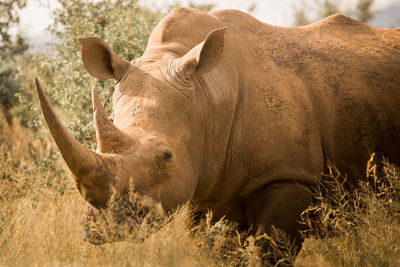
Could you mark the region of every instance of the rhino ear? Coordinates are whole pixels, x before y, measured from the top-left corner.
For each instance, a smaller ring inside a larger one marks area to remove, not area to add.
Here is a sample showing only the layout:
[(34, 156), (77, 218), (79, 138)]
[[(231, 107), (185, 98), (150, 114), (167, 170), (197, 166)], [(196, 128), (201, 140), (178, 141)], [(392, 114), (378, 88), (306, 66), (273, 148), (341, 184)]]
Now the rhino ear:
[(121, 79), (124, 72), (129, 66), (129, 62), (121, 58), (114, 52), (110, 48), (101, 38), (95, 37), (86, 37), (84, 38), (80, 38), (78, 39), (81, 44), (82, 57), (84, 65), (88, 72), (93, 76), (99, 79), (103, 80), (113, 78), (117, 80)]
[(204, 40), (193, 48), (186, 54), (182, 57), (177, 60), (178, 61), (179, 69), (183, 70), (186, 78), (192, 78), (195, 73), (202, 74), (209, 72), (215, 68), (218, 64), (222, 56), (224, 47), (224, 35), (227, 27), (225, 27), (211, 31)]

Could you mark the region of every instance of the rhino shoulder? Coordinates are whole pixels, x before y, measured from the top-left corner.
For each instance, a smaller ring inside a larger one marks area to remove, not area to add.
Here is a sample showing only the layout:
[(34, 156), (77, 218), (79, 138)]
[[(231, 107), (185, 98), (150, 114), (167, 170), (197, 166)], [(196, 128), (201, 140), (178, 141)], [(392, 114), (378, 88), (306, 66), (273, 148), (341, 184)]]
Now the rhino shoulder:
[(353, 26), (368, 25), (350, 17), (337, 13), (320, 20), (319, 22), (323, 24), (336, 24), (340, 26)]

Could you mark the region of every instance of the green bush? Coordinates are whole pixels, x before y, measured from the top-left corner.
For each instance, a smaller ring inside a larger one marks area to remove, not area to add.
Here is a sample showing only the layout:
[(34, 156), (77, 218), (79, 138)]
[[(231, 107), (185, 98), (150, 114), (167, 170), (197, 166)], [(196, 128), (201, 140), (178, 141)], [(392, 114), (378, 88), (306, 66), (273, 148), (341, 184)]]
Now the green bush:
[(17, 70), (13, 68), (8, 67), (1, 70), (0, 68), (0, 109), (5, 113), (7, 121), (10, 122), (11, 118), (10, 109), (15, 106), (18, 100), (16, 95), (20, 90), (20, 84), (14, 78), (17, 72)]

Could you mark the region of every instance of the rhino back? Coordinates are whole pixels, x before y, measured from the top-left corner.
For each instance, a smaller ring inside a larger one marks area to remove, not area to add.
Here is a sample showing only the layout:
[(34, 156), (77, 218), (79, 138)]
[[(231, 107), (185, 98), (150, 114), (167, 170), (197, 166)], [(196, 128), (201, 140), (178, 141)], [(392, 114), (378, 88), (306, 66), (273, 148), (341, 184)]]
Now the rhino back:
[[(396, 164), (400, 164), (400, 31), (396, 29), (378, 29), (340, 15), (336, 15), (304, 28), (305, 33), (313, 37), (305, 42), (311, 45), (299, 51), (306, 67), (302, 69), (302, 60), (298, 60), (295, 69), (306, 85), (313, 92), (314, 98), (313, 104), (318, 108), (315, 112), (321, 122), (321, 131), (323, 138), (324, 157), (339, 167), (342, 171), (355, 175), (360, 175), (360, 171), (364, 171), (368, 159), (371, 153), (375, 152), (379, 161), (384, 157)], [(309, 56), (308, 63), (304, 56)], [(311, 47), (312, 51), (307, 52)]]
[[(376, 152), (380, 161), (383, 155), (394, 163), (400, 164), (400, 29), (378, 29), (341, 15), (334, 15), (316, 23), (302, 27), (276, 27), (262, 23), (245, 14), (232, 11), (220, 11), (215, 14), (229, 25), (235, 25), (236, 33), (242, 36), (242, 41), (235, 40), (236, 46), (245, 50), (246, 60), (240, 62), (248, 63), (243, 68), (241, 78), (246, 81), (242, 88), (251, 91), (247, 96), (253, 109), (248, 112), (254, 120), (259, 119), (265, 132), (270, 137), (283, 145), (272, 149), (275, 153), (285, 151), (292, 155), (297, 142), (300, 146), (298, 153), (309, 156), (307, 159), (317, 167), (321, 151), (325, 159), (335, 164), (343, 171), (357, 173), (364, 167), (371, 153)], [(297, 134), (284, 134), (285, 130)], [(284, 141), (292, 141), (290, 146)], [(267, 128), (276, 127), (275, 131)], [(267, 113), (263, 105), (268, 107)], [(319, 142), (322, 149), (317, 148)]]

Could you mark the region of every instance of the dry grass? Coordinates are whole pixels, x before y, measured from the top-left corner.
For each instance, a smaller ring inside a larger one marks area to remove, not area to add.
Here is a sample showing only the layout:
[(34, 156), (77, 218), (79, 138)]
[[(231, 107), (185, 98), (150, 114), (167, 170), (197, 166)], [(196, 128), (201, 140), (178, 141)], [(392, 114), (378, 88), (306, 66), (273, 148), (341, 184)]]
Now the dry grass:
[[(400, 266), (400, 170), (394, 166), (385, 161), (379, 164), (382, 168), (381, 174), (377, 175), (377, 165), (374, 160), (374, 153), (367, 164), (366, 178), (356, 187), (350, 188), (345, 179), (338, 171), (331, 168), (329, 174), (323, 177), (321, 188), (315, 193), (315, 204), (303, 213), (303, 219), (310, 229), (304, 234), (311, 237), (305, 244), (298, 258), (299, 265), (307, 266), (311, 263), (321, 259), (332, 266)], [(304, 261), (303, 257), (308, 258)]]
[[(34, 133), (20, 126), (16, 118), (10, 126), (1, 117), (0, 142), (0, 266), (56, 266), (63, 265), (86, 266), (229, 266), (243, 266), (256, 261), (254, 238), (238, 232), (235, 225), (225, 220), (214, 221), (210, 211), (196, 226), (189, 205), (183, 207), (168, 220), (167, 224), (142, 243), (128, 242), (118, 242), (96, 246), (83, 241), (84, 233), (83, 228), (80, 224), (80, 217), (85, 204), (74, 187), (53, 142), (44, 129)], [(399, 171), (386, 163), (384, 177), (378, 178), (371, 166), (369, 175), (372, 182), (363, 184), (353, 195), (342, 189), (342, 184), (334, 172), (325, 178), (327, 190), (318, 191), (316, 197), (316, 204), (305, 213), (305, 222), (311, 226), (302, 250), (296, 260), (296, 266), (400, 266), (400, 193)], [(281, 258), (288, 264), (293, 263), (294, 257), (285, 252), (285, 240), (275, 237), (274, 244), (282, 249)]]
[[(159, 231), (152, 235), (144, 243), (120, 242), (98, 246), (83, 241), (84, 233), (83, 228), (80, 224), (80, 217), (85, 204), (75, 188), (68, 174), (63, 169), (63, 164), (59, 156), (49, 156), (54, 148), (53, 140), (44, 138), (40, 141), (34, 142), (25, 142), (31, 138), (33, 133), (21, 127), (17, 121), (11, 127), (3, 119), (0, 135), (1, 142), (0, 149), (0, 261), (0, 266), (24, 266), (28, 265), (45, 266), (65, 265), (84, 266), (111, 265), (142, 266), (210, 266), (228, 265), (237, 260), (235, 252), (225, 250), (224, 254), (219, 251), (226, 243), (231, 245), (237, 240), (236, 236), (227, 235), (227, 231), (232, 229), (226, 221), (222, 221), (212, 224), (210, 219), (204, 221), (200, 227), (208, 234), (208, 238), (201, 235), (196, 230), (188, 231), (188, 206), (183, 207), (174, 215), (172, 220)], [(41, 162), (37, 157), (57, 158), (51, 162), (45, 161)], [(31, 150), (36, 153), (26, 153)]]

